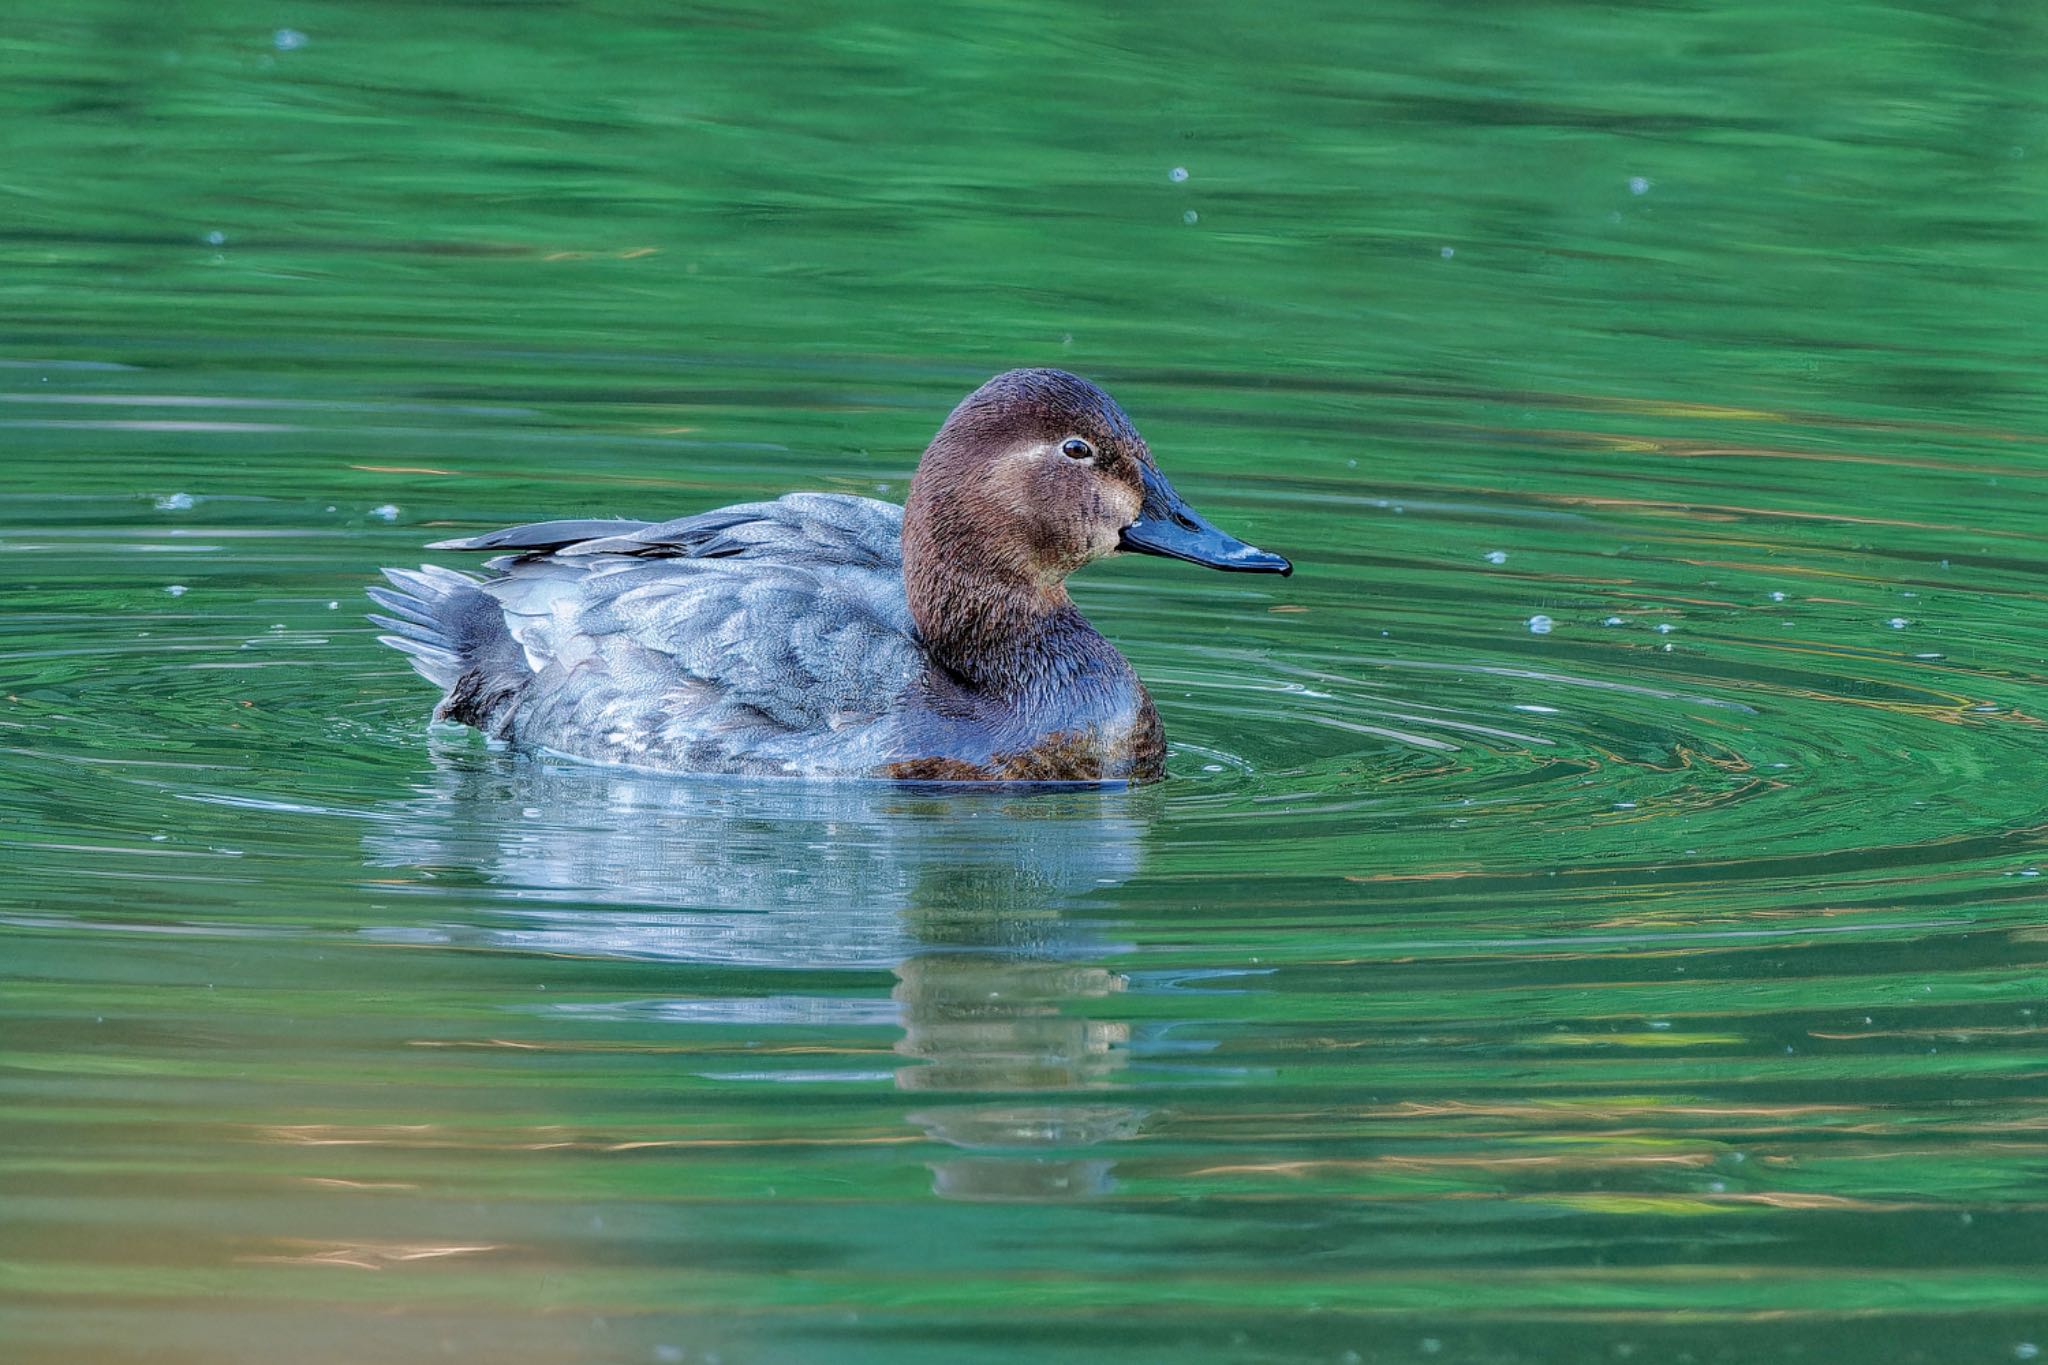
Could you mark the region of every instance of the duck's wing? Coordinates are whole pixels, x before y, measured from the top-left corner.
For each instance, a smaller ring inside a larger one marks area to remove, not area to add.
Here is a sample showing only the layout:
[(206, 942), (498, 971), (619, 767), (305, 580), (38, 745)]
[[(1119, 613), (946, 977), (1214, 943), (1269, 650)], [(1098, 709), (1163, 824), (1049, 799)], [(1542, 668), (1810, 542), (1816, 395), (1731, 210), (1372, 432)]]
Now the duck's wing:
[[(466, 582), (466, 602), (422, 603), (421, 587), (447, 588), (446, 579), (394, 571), (398, 594), (378, 590), (403, 640), (459, 654), (464, 666), (443, 704), (443, 714), (505, 737), (592, 757), (698, 770), (804, 770), (803, 757), (885, 715), (921, 665), (921, 650), (905, 599), (901, 575), (901, 509), (888, 503), (842, 495), (802, 494), (541, 548), (555, 532), (531, 527), (457, 543), (462, 548), (512, 550), (490, 564), (497, 576)], [(441, 620), (461, 627), (422, 641)]]
[(581, 542), (628, 534), (650, 527), (650, 522), (617, 519), (589, 519), (585, 520), (558, 520), (517, 526), (474, 537), (447, 540), (428, 544), (427, 549), (465, 551), (508, 550), (523, 554), (543, 554)]
[(735, 558), (775, 559), (821, 566), (856, 567), (901, 573), (902, 508), (894, 504), (850, 495), (801, 493), (768, 502), (737, 505), (658, 524), (642, 526), (564, 547), (564, 556), (623, 554), (640, 557)]

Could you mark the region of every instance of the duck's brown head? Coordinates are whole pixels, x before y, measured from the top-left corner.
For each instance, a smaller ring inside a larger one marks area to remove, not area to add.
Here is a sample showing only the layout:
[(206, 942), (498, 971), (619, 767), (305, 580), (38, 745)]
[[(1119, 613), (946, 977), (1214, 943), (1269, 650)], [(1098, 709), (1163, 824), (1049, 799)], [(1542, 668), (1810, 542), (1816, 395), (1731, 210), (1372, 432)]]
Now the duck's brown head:
[(912, 607), (928, 636), (936, 623), (925, 620), (935, 579), (969, 578), (1063, 601), (1060, 584), (1069, 574), (1093, 560), (1123, 551), (1159, 554), (1227, 570), (1288, 574), (1292, 565), (1284, 558), (1255, 548), (1216, 529), (1192, 511), (1158, 469), (1146, 443), (1117, 403), (1098, 387), (1072, 374), (1053, 369), (1021, 369), (999, 374), (960, 402), (927, 448), (913, 481), (905, 509), (904, 554)]

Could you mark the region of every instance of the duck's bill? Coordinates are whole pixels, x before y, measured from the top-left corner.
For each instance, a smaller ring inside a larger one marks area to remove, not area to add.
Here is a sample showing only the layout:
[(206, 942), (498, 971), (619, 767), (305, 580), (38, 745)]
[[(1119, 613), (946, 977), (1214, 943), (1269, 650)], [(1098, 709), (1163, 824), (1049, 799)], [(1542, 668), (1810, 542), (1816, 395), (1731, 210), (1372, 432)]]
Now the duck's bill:
[(1156, 554), (1228, 571), (1291, 574), (1292, 566), (1287, 558), (1256, 548), (1216, 528), (1189, 507), (1163, 475), (1150, 465), (1142, 466), (1144, 497), (1139, 518), (1121, 530), (1120, 550)]

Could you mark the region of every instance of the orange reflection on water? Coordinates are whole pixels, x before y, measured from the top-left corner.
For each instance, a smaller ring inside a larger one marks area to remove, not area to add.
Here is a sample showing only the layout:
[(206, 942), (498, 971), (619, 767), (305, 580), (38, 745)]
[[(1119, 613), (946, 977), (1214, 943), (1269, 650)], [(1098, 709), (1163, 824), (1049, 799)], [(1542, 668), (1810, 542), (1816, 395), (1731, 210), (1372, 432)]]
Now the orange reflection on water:
[(236, 1257), (239, 1262), (247, 1263), (339, 1266), (369, 1270), (381, 1270), (412, 1263), (478, 1254), (507, 1249), (501, 1244), (462, 1245), (343, 1244), (297, 1254), (251, 1255)]

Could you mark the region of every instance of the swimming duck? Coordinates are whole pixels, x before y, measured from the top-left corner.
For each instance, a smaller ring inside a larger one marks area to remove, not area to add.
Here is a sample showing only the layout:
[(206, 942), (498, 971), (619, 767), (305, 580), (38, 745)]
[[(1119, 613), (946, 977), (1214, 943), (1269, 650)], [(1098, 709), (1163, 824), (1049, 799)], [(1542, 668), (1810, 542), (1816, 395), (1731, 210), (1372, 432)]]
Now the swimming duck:
[(1063, 370), (1020, 369), (997, 375), (958, 404), (923, 454), (904, 506), (852, 495), (799, 493), (668, 521), (549, 521), (431, 545), (433, 550), (498, 552), (482, 578), (438, 567), (383, 570), (392, 587), (370, 588), (387, 643), (444, 692), (434, 717), (473, 726), (497, 740), (596, 761), (682, 772), (949, 781), (1141, 782), (1163, 777), (1164, 735), (1153, 701), (1127, 661), (1080, 615), (1063, 587), (1068, 575), (1096, 559), (1131, 550), (1239, 572), (1291, 573), (1289, 560), (1234, 539), (1193, 513), (1167, 480), (1130, 419), (1102, 389)]

